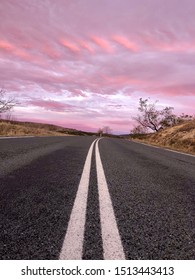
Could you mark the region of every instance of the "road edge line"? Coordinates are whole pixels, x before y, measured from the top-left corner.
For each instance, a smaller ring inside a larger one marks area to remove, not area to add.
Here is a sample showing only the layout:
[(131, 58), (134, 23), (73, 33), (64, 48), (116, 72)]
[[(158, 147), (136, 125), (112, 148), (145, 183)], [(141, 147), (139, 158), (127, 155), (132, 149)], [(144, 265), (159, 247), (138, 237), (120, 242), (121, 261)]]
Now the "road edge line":
[(131, 142), (141, 144), (143, 145), (158, 149), (165, 150), (171, 152), (180, 154), (188, 156), (195, 157), (195, 155), (182, 152), (174, 150), (170, 148), (171, 149), (164, 147), (156, 146), (154, 145), (141, 142), (138, 141), (128, 140), (129, 142), (133, 141)]

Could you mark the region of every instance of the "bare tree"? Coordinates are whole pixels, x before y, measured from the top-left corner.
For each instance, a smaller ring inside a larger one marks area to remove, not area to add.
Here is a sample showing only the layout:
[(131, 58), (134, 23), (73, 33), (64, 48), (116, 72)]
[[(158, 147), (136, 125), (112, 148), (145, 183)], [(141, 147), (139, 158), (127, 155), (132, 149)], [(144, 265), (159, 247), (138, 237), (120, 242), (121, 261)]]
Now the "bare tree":
[(101, 128), (99, 128), (97, 132), (100, 138), (101, 136), (102, 138), (103, 133), (103, 129)]
[(177, 122), (178, 124), (182, 123), (186, 121), (194, 120), (195, 118), (195, 114), (194, 116), (182, 113), (178, 118), (177, 116)]
[(102, 127), (104, 128), (102, 129), (104, 134), (108, 135), (111, 134), (112, 130), (109, 126), (104, 126), (106, 127)]
[(16, 121), (16, 119), (14, 115), (13, 114), (12, 108), (11, 110), (6, 112), (4, 116), (4, 119), (8, 121)]
[(146, 134), (148, 130), (147, 128), (142, 126), (143, 125), (138, 125), (134, 127), (130, 132), (130, 134)]
[(1, 89), (0, 92), (0, 116), (1, 118), (1, 114), (11, 111), (17, 104), (16, 100), (13, 98), (6, 98), (6, 91), (3, 89)]
[(99, 128), (97, 132), (101, 138), (103, 135), (110, 135), (112, 131), (112, 129), (108, 126), (104, 126), (103, 128)]
[(157, 100), (155, 103), (149, 103), (148, 99), (143, 100), (141, 97), (139, 100), (139, 105), (138, 110), (139, 110), (141, 114), (134, 118), (141, 126), (148, 129), (148, 128), (156, 132), (160, 129), (166, 127), (176, 124), (176, 117), (177, 116), (172, 113), (173, 107), (166, 107), (162, 110), (158, 110), (156, 107)]

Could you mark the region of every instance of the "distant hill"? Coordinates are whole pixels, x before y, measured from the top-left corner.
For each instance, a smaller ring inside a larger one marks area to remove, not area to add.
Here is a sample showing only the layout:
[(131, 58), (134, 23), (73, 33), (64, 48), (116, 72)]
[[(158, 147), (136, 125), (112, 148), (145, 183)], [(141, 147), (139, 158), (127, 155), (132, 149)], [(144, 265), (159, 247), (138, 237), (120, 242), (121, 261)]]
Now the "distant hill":
[(190, 120), (192, 121), (187, 121), (175, 126), (158, 131), (160, 132), (143, 135), (145, 134), (139, 135), (132, 135), (131, 138), (137, 140), (135, 141), (140, 141), (146, 143), (169, 148), (180, 151), (187, 152), (194, 154), (195, 154), (195, 120)]
[(78, 135), (94, 135), (95, 133), (86, 132), (77, 130), (76, 129), (66, 128), (63, 127), (50, 124), (48, 124), (29, 122), (11, 121), (5, 120), (0, 120), (0, 136), (23, 136), (27, 135), (28, 136), (49, 136)]

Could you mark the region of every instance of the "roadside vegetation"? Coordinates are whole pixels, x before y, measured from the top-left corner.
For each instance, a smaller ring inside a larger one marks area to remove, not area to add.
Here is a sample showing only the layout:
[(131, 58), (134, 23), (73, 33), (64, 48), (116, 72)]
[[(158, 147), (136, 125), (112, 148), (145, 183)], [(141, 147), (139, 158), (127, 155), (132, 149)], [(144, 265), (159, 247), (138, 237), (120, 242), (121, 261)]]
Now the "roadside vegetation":
[(18, 121), (2, 120), (1, 118), (0, 123), (0, 136), (59, 136), (78, 135), (82, 136), (89, 135), (94, 135), (94, 133), (87, 132), (81, 131), (75, 129), (71, 129), (58, 126), (50, 124), (37, 123), (31, 122), (22, 122)]
[(174, 108), (170, 107), (166, 107), (160, 111), (156, 107), (156, 103), (149, 103), (148, 99), (144, 100), (140, 98), (139, 106), (138, 109), (140, 113), (133, 119), (137, 121), (137, 125), (132, 129), (130, 133), (130, 138), (133, 140), (168, 148), (176, 150), (190, 153), (195, 154), (195, 117), (190, 115), (184, 114), (178, 116), (173, 113)]

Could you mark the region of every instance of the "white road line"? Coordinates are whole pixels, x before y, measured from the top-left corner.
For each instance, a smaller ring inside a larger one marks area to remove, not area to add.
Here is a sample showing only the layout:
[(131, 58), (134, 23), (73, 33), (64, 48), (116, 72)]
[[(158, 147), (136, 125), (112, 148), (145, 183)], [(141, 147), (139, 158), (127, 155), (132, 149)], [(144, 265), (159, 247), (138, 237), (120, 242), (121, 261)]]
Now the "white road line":
[(91, 162), (93, 147), (97, 139), (96, 138), (91, 145), (87, 155), (82, 174), (78, 189), (69, 221), (67, 230), (63, 244), (60, 255), (60, 260), (78, 260), (82, 259), (83, 243), (85, 226), (86, 214), (87, 201), (89, 182), (90, 172), (91, 166)]
[(117, 225), (111, 200), (109, 193), (107, 184), (102, 164), (99, 151), (98, 143), (100, 139), (99, 139), (96, 144), (96, 160), (97, 176), (99, 196), (100, 213), (100, 217), (102, 234), (103, 247), (104, 255), (104, 259), (111, 260), (125, 260), (125, 256)]
[(10, 137), (12, 136), (9, 136), (5, 137), (0, 137), (0, 139), (16, 139), (29, 138), (36, 137), (34, 136), (14, 136)]
[(182, 152), (170, 149), (164, 147), (160, 147), (149, 144), (144, 143), (135, 141), (132, 141), (132, 142), (140, 144), (154, 148), (164, 150), (171, 152), (180, 154), (188, 156), (195, 157), (195, 155), (189, 154)]

